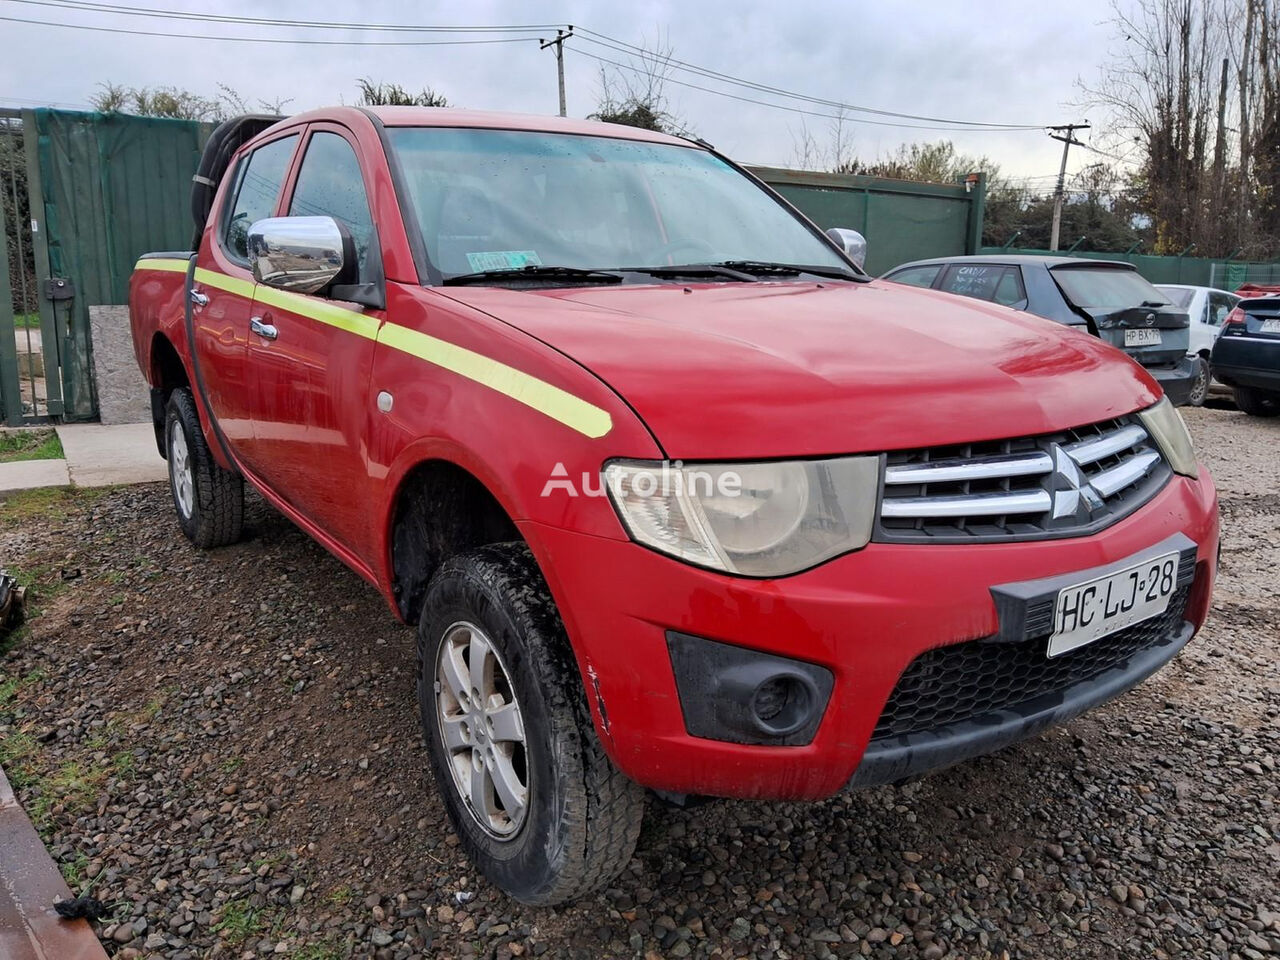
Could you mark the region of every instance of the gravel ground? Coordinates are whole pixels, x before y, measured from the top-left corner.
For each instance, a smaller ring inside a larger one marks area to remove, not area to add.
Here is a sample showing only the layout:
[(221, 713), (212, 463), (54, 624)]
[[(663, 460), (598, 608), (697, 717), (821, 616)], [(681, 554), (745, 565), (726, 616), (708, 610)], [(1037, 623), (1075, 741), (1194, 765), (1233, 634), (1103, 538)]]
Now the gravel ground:
[(1224, 525), (1223, 564), (1211, 620), (1197, 641), (1163, 673), (1119, 701), (1025, 744), (912, 784), (841, 796), (816, 805), (716, 802), (682, 811), (651, 802), (637, 852), (625, 873), (601, 895), (566, 908), (534, 910), (513, 903), (478, 879), (460, 852), (431, 783), (412, 698), (412, 638), (369, 587), (255, 498), (246, 543), (197, 555), (179, 535), (165, 486), (17, 497), (0, 506), (0, 558), (36, 581), (38, 615), (0, 657), (0, 759), (74, 889), (89, 888), (115, 910), (98, 931), (116, 957), (516, 957), (1185, 957), (1257, 958), (1280, 953), (1280, 817), (1277, 812), (1280, 621), (1280, 424), (1222, 410), (1191, 410), (1186, 417), (1220, 485)]

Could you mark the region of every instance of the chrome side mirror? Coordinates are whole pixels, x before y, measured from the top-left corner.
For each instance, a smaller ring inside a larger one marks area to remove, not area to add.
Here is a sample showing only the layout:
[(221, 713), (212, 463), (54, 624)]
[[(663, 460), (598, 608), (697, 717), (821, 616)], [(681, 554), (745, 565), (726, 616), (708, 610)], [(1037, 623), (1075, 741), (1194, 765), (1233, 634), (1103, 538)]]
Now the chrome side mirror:
[(864, 236), (858, 231), (846, 228), (833, 227), (825, 231), (827, 236), (839, 246), (850, 260), (854, 262), (860, 269), (865, 269), (865, 264), (867, 249), (867, 242)]
[(253, 223), (249, 230), (247, 246), (249, 259), (255, 279), (266, 285), (305, 294), (314, 294), (339, 281), (344, 273), (354, 271), (356, 263), (354, 243), (349, 231), (332, 217), (324, 216), (266, 218)]

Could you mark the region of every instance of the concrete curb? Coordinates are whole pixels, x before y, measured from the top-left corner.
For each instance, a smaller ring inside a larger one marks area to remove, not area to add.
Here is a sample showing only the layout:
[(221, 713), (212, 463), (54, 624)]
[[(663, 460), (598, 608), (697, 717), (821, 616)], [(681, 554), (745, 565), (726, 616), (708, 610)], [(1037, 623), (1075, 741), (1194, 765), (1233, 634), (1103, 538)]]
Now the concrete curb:
[(52, 908), (55, 901), (70, 898), (71, 894), (60, 873), (15, 797), (2, 768), (0, 768), (0, 956), (7, 960), (106, 960), (106, 953), (86, 920), (69, 921), (61, 919)]

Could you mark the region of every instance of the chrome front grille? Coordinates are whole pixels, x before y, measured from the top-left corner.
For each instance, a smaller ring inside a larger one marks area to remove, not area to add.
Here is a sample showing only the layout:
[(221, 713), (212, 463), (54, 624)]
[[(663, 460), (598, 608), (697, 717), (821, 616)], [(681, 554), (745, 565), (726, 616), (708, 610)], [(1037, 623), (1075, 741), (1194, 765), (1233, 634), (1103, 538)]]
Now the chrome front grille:
[(1168, 480), (1172, 472), (1144, 426), (1135, 418), (1126, 417), (1048, 435), (891, 453), (887, 455), (876, 540), (895, 542), (973, 542), (1041, 539), (1088, 534), (1109, 525), (1148, 501)]

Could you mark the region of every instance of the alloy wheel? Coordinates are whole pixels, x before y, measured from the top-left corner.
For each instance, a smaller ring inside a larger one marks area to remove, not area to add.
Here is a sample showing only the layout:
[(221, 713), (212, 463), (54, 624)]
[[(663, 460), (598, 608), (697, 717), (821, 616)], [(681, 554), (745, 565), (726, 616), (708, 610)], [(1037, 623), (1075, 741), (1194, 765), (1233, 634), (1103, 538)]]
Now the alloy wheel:
[(503, 841), (515, 837), (525, 820), (529, 804), (529, 780), (524, 721), (509, 673), (491, 638), (480, 627), (466, 621), (450, 625), (438, 649), (434, 687), (439, 730), (456, 790), (476, 823), (490, 836)]

